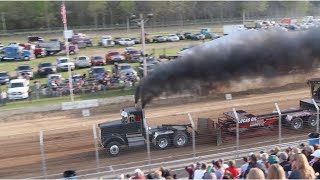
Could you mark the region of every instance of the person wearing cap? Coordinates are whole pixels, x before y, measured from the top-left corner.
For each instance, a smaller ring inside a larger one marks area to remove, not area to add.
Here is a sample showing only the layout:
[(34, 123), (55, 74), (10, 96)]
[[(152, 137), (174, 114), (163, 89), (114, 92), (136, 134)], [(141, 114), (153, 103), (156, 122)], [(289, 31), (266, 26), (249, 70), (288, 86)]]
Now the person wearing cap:
[[(315, 173), (319, 173), (318, 174), (320, 173), (320, 150), (317, 150), (315, 151), (310, 155), (314, 157), (312, 165), (313, 170), (314, 168)], [(317, 176), (319, 177), (319, 175)]]
[(302, 151), (302, 153), (306, 155), (308, 162), (310, 162), (313, 158), (313, 156), (311, 156), (312, 152), (313, 154), (314, 148), (313, 146), (305, 146), (305, 147)]
[(288, 162), (288, 157), (289, 157), (287, 153), (285, 152), (281, 152), (279, 155), (280, 164), (283, 168), (285, 172), (286, 177), (288, 177), (289, 173), (290, 170), (291, 172), (291, 165), (289, 161)]
[(275, 155), (270, 155), (268, 158), (268, 164), (270, 165), (279, 163), (279, 158)]

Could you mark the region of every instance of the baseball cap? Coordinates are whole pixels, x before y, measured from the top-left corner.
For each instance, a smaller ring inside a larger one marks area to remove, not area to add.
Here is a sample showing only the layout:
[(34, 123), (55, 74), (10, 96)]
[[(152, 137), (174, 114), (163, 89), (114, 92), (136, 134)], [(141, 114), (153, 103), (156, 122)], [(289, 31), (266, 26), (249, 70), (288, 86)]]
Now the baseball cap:
[(320, 158), (320, 150), (315, 150), (317, 151), (313, 151), (315, 152), (310, 155), (317, 158)]
[(274, 155), (270, 155), (268, 159), (268, 163), (272, 164), (279, 163), (279, 158), (278, 157)]

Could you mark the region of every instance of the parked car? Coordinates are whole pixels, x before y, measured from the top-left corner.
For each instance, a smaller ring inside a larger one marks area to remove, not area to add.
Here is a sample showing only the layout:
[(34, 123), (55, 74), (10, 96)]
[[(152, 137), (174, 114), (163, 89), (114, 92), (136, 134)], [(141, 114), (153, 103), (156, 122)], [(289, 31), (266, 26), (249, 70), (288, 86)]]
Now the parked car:
[(161, 35), (156, 35), (158, 36), (154, 36), (152, 40), (154, 42), (166, 42), (167, 40), (167, 38)]
[(102, 66), (106, 65), (105, 59), (101, 56), (91, 56), (91, 62), (92, 66), (98, 66), (102, 65)]
[[(158, 64), (147, 64), (147, 75), (149, 75), (153, 72), (157, 65)], [(144, 75), (144, 66), (145, 65), (141, 64), (138, 69), (138, 75), (141, 79)]]
[(192, 39), (197, 40), (204, 40), (205, 39), (205, 35), (204, 35), (200, 33), (197, 33), (193, 35), (192, 38)]
[(105, 59), (106, 57), (106, 63), (110, 63), (113, 64), (115, 62), (124, 62), (125, 58), (122, 54), (121, 56), (121, 53), (118, 51), (112, 50), (114, 51), (110, 51), (107, 53)]
[(75, 64), (72, 62), (66, 57), (59, 57), (61, 58), (57, 58), (57, 71), (68, 71), (69, 66), (71, 70), (74, 70), (75, 68)]
[(131, 41), (132, 39), (135, 43), (136, 44), (141, 44), (141, 39), (139, 38), (133, 37), (135, 38), (131, 38)]
[(10, 78), (8, 72), (3, 71), (1, 72), (0, 73), (0, 85), (4, 85), (7, 84), (10, 80)]
[(117, 44), (119, 44), (119, 41), (123, 39), (120, 37), (115, 37), (114, 39), (114, 43)]
[(132, 75), (137, 76), (137, 73), (130, 64), (124, 63), (123, 64), (119, 64), (118, 66), (119, 74), (124, 75)]
[[(153, 56), (148, 56), (147, 58), (146, 56), (146, 63), (149, 64), (157, 64), (161, 62), (155, 57)], [(143, 64), (143, 59), (141, 59), (140, 62), (140, 64)]]
[(47, 80), (47, 86), (50, 87), (52, 83), (52, 79), (53, 80), (63, 81), (62, 75), (60, 74), (49, 74)]
[(176, 34), (179, 38), (180, 40), (184, 40), (185, 38), (185, 36), (184, 35), (180, 33), (176, 33)]
[(99, 46), (106, 47), (112, 47), (116, 44), (115, 43), (113, 40), (112, 36), (106, 35), (104, 36), (102, 36), (99, 43), (98, 44)]
[(32, 69), (34, 69), (29, 66), (31, 65), (19, 65), (16, 70), (16, 73), (17, 77), (22, 76), (23, 78), (27, 78), (32, 79), (34, 78), (34, 75)]
[(129, 38), (121, 38), (123, 39), (119, 40), (119, 44), (123, 46), (131, 46), (135, 44), (135, 41)]
[(126, 59), (127, 60), (135, 62), (139, 62), (141, 57), (141, 52), (137, 50), (134, 49), (132, 50), (125, 51), (124, 55)]
[(89, 57), (85, 56), (76, 56), (74, 60), (76, 68), (83, 68), (90, 67), (91, 65), (91, 59), (90, 61)]
[(88, 38), (84, 38), (83, 41), (86, 45), (90, 47), (93, 46), (92, 40)]
[(106, 69), (104, 67), (98, 66), (92, 66), (88, 71), (89, 77), (92, 78), (96, 79), (98, 78), (106, 73)]
[(171, 42), (175, 42), (180, 40), (180, 38), (175, 34), (169, 34), (167, 38), (167, 41)]
[(10, 81), (7, 92), (8, 98), (10, 100), (12, 100), (25, 99), (29, 97), (28, 95), (29, 87), (29, 80), (23, 79), (14, 79)]
[(42, 62), (38, 64), (38, 67), (37, 74), (42, 75), (46, 75), (50, 74), (55, 73), (56, 69), (51, 62)]
[(186, 39), (192, 39), (193, 35), (193, 33), (189, 32), (185, 32), (184, 35)]

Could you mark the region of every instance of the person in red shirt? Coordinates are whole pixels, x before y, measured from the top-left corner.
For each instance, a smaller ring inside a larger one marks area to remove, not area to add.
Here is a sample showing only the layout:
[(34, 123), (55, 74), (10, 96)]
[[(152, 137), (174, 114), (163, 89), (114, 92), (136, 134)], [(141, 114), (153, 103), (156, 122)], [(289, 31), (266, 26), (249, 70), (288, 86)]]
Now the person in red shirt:
[(239, 175), (239, 169), (235, 167), (236, 165), (235, 161), (233, 160), (228, 162), (229, 167), (227, 169), (226, 167), (226, 171), (230, 172), (232, 175), (234, 179), (238, 179), (237, 178)]

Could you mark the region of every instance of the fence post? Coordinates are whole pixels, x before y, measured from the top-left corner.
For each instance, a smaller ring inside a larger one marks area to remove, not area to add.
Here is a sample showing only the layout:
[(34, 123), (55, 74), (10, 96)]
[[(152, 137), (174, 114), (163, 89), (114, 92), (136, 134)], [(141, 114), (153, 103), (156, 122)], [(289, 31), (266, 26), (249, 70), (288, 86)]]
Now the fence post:
[(43, 135), (43, 131), (41, 129), (39, 134), (40, 148), (41, 155), (42, 167), (42, 174), (45, 180), (46, 179), (47, 179), (46, 167), (46, 163), (44, 151)]
[(316, 127), (316, 133), (319, 133), (319, 108), (317, 104), (313, 98), (312, 101), (317, 111)]
[(235, 117), (236, 121), (236, 153), (237, 151), (236, 156), (237, 158), (239, 155), (239, 118), (235, 108), (233, 108), (233, 113)]
[(279, 131), (278, 140), (280, 145), (282, 142), (282, 134), (281, 129), (282, 131), (281, 127), (282, 129), (281, 125), (282, 127), (282, 114), (280, 109), (277, 103), (275, 103), (276, 108), (279, 116), (278, 123), (278, 133)]
[(147, 123), (147, 119), (145, 118), (145, 114), (144, 110), (142, 110), (143, 116), (143, 120), (144, 126), (146, 133), (145, 131), (146, 135), (147, 150), (148, 164), (149, 170), (151, 173), (151, 161), (150, 146), (150, 142), (149, 133), (149, 129)]
[(93, 138), (94, 142), (95, 149), (96, 161), (96, 170), (98, 174), (100, 170), (100, 163), (99, 154), (97, 142), (97, 135), (96, 128), (96, 124), (93, 124), (92, 128), (93, 130), (93, 134), (94, 140)]
[(192, 128), (192, 141), (193, 153), (193, 157), (195, 163), (196, 157), (196, 153), (195, 138), (195, 127), (194, 122), (190, 113), (188, 113), (188, 117), (190, 118), (188, 118), (191, 124)]

